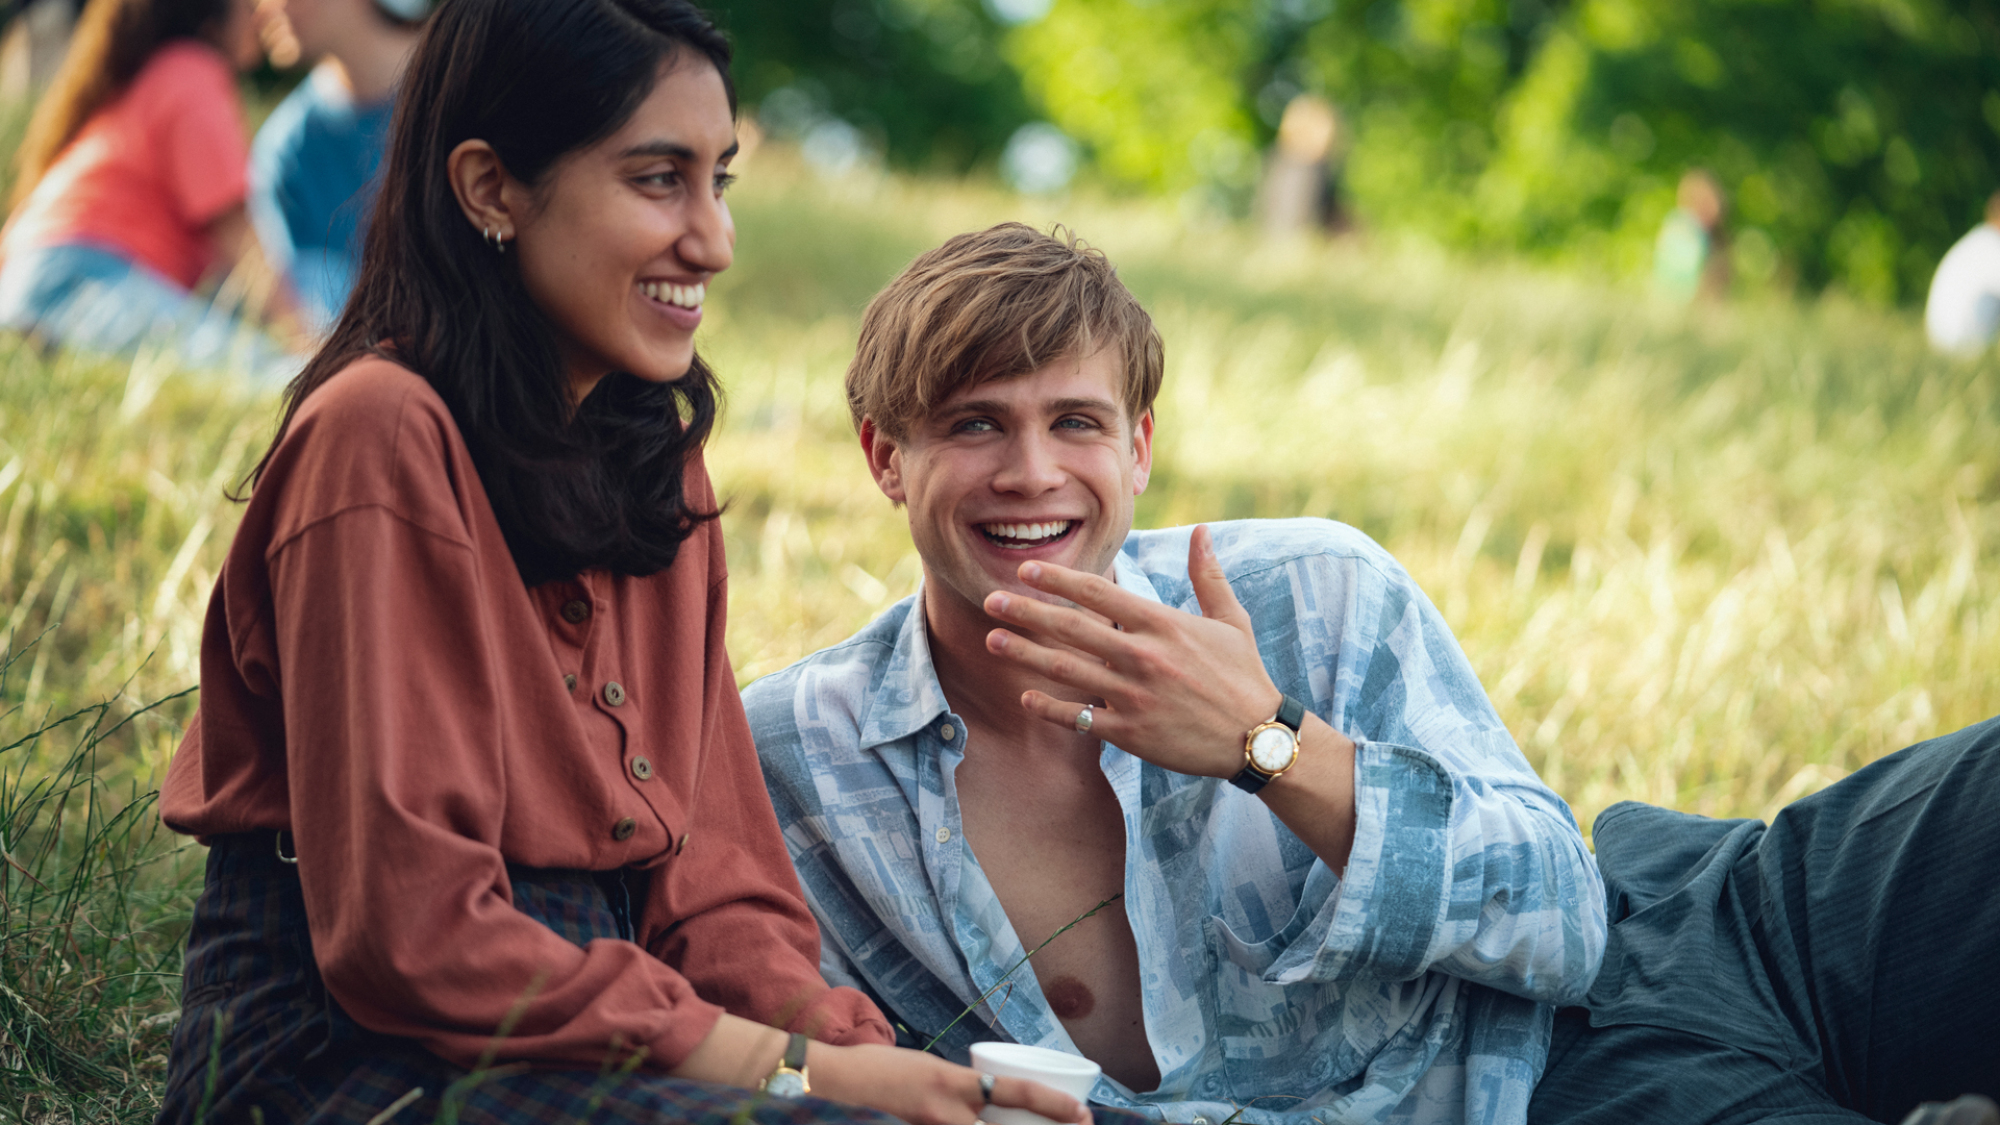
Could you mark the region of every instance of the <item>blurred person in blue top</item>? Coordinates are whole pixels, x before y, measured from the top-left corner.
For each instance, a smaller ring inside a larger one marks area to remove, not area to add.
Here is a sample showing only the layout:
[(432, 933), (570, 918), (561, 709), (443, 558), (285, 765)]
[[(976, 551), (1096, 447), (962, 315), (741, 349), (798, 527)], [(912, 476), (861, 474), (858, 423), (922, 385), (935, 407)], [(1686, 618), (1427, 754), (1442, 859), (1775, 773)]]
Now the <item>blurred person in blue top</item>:
[(1656, 288), (1677, 301), (1691, 301), (1698, 295), (1710, 298), (1726, 297), (1730, 282), (1725, 225), (1726, 201), (1721, 185), (1710, 171), (1696, 168), (1685, 173), (1677, 187), (1675, 207), (1663, 221), (1655, 243), (1654, 274)]
[(250, 213), (270, 261), (289, 281), (308, 329), (317, 334), (329, 328), (344, 305), (356, 275), (365, 224), (375, 196), (394, 105), (394, 91), (436, 0), (263, 0), (267, 8), (281, 12), (298, 56), (317, 64), (261, 126), (252, 145)]
[[(1898, 1120), (1921, 1102), (1996, 1091), (1991, 1013), (2000, 1007), (2000, 969), (1979, 934), (2000, 933), (2000, 898), (1977, 890), (2000, 863), (2000, 723), (1992, 722), (1888, 756), (1764, 823), (1705, 819), (1628, 801), (1598, 818), (1593, 859), (1571, 814), (1517, 748), (1440, 614), (1397, 560), (1358, 530), (1323, 519), (1245, 520), (1147, 531), (1131, 526), (1153, 465), (1153, 406), (1164, 372), (1162, 340), (1101, 253), (1010, 223), (954, 239), (918, 259), (869, 305), (848, 377), (848, 402), (874, 482), (907, 516), (924, 575), (920, 589), (850, 638), (745, 688), (744, 702), (784, 837), (822, 931), (822, 975), (871, 995), (908, 1042), (962, 1061), (973, 1041), (996, 1038), (1078, 1053), (1102, 1064), (1093, 1102), (1181, 1124), (1691, 1122)], [(1339, 438), (1341, 419), (1274, 418)], [(2000, 1125), (1988, 1102), (1962, 1121)]]

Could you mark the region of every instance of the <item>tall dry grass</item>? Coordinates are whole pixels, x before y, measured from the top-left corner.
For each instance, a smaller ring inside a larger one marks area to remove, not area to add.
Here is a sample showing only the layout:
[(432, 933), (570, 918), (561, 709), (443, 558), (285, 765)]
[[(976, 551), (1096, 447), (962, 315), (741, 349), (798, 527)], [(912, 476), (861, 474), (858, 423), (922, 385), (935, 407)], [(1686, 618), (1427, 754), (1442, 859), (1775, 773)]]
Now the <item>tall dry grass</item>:
[[(783, 157), (758, 153), (737, 204), (745, 260), (720, 286), (709, 350), (730, 384), (731, 408), (711, 454), (728, 514), (733, 580), (731, 646), (741, 677), (754, 678), (843, 637), (916, 585), (920, 571), (901, 518), (870, 484), (839, 388), (862, 303), (899, 265), (949, 234), (1004, 218), (1064, 220), (1109, 252), (1161, 326), (1168, 352), (1152, 486), (1139, 505), (1142, 527), (1255, 516), (1321, 515), (1358, 525), (1399, 557), (1446, 614), (1517, 740), (1586, 824), (1612, 800), (1641, 799), (1715, 815), (1764, 815), (1896, 748), (2000, 712), (2000, 593), (1992, 569), (2000, 543), (2000, 370), (1930, 356), (1913, 318), (1834, 303), (1678, 308), (1637, 289), (1381, 244), (1273, 246), (1237, 229), (1188, 229), (1161, 212), (1085, 199), (1047, 205), (890, 179), (823, 187)], [(773, 255), (753, 242), (766, 231), (802, 254)]]

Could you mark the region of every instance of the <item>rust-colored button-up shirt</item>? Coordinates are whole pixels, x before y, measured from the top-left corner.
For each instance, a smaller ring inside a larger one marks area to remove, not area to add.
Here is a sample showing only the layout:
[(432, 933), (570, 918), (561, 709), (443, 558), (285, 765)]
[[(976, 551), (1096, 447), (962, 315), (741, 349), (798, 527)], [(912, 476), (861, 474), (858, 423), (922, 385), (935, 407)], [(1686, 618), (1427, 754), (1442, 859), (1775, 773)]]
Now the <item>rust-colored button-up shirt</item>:
[[(461, 1066), (476, 1061), (511, 1008), (534, 989), (500, 1056), (598, 1068), (615, 1042), (647, 1049), (647, 1066), (672, 1067), (692, 1051), (724, 1010), (838, 1042), (891, 1041), (882, 1015), (857, 991), (828, 988), (818, 974), (819, 938), (778, 832), (723, 644), (726, 589), (720, 528), (703, 524), (668, 570), (642, 579), (589, 571), (577, 580), (524, 588), (461, 436), (442, 401), (422, 378), (388, 361), (367, 359), (350, 366), (305, 400), (249, 502), (208, 610), (202, 650), (202, 701), (163, 786), (162, 817), (173, 830), (202, 836), (290, 828), (316, 957), (330, 992), (366, 1028), (412, 1038)], [(512, 907), (507, 861), (538, 867), (645, 870), (650, 882), (635, 942), (600, 939), (581, 949)], [(688, 495), (712, 506), (713, 490), (698, 457), (688, 466)]]

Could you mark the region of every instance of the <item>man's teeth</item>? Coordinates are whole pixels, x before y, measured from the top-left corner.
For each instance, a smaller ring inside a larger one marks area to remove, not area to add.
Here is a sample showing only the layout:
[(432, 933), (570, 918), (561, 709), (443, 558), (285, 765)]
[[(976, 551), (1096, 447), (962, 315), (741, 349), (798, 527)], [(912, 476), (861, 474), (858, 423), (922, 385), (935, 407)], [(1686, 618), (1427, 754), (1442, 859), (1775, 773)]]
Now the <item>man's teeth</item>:
[(982, 525), (982, 529), (990, 538), (1020, 542), (1037, 542), (1055, 538), (1067, 532), (1074, 522), (1065, 520), (1033, 523), (995, 523)]
[(689, 309), (700, 308), (705, 298), (705, 284), (697, 284), (685, 286), (659, 282), (641, 283), (642, 293), (649, 298)]

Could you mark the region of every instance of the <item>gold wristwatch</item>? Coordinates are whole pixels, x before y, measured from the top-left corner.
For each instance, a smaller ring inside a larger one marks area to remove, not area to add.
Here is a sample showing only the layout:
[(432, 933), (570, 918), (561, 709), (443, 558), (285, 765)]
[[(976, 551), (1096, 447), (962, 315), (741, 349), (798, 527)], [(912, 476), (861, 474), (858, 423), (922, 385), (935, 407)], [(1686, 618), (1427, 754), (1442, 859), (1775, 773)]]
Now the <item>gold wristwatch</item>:
[(1255, 793), (1289, 769), (1297, 761), (1300, 745), (1300, 730), (1304, 717), (1304, 705), (1289, 696), (1282, 696), (1280, 706), (1273, 719), (1254, 727), (1247, 733), (1245, 741), (1245, 763), (1243, 768), (1230, 782), (1247, 793)]
[(760, 1086), (763, 1093), (783, 1097), (797, 1097), (810, 1093), (809, 1078), (806, 1063), (808, 1036), (798, 1033), (793, 1033), (783, 1056), (778, 1066)]

